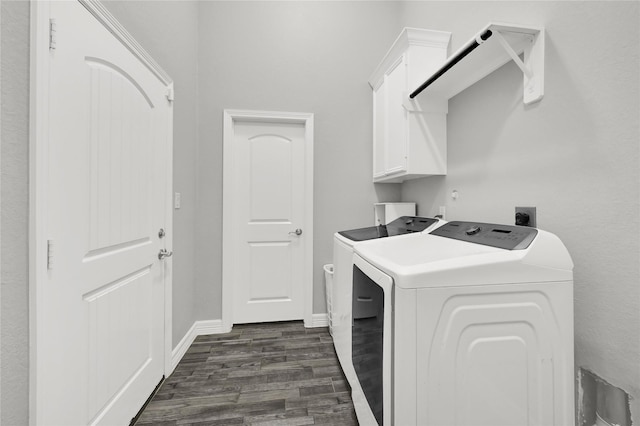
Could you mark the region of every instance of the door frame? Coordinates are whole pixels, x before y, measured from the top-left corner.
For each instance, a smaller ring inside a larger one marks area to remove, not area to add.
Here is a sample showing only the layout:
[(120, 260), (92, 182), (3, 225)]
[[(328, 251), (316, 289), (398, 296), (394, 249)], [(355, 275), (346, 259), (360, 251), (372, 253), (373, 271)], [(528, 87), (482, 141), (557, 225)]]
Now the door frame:
[(304, 189), (305, 233), (307, 237), (303, 239), (305, 253), (303, 286), (304, 300), (304, 327), (313, 327), (313, 199), (314, 131), (314, 113), (281, 112), (246, 110), (225, 109), (223, 113), (224, 117), (223, 128), (223, 215), (222, 278), (222, 330), (231, 330), (233, 323), (233, 295), (234, 271), (232, 267), (226, 265), (233, 265), (235, 252), (234, 248), (235, 242), (234, 238), (235, 220), (233, 212), (236, 199), (234, 192), (234, 178), (229, 166), (234, 163), (235, 154), (234, 133), (234, 123), (246, 121), (273, 123), (288, 123), (303, 124), (305, 129), (305, 166)]
[[(48, 189), (48, 137), (49, 131), (48, 108), (49, 103), (50, 7), (51, 0), (31, 2), (30, 79), (29, 148), (29, 278), (28, 282), (29, 296), (29, 423), (34, 425), (41, 423), (39, 410), (38, 375), (40, 363), (38, 357), (38, 325), (41, 320), (38, 311), (43, 304), (43, 287), (47, 282), (48, 230), (47, 226), (48, 208), (46, 201)], [(102, 25), (157, 77), (167, 89), (167, 98), (173, 102), (173, 81), (169, 76), (119, 23), (111, 13), (97, 0), (76, 0)], [(164, 287), (164, 373), (166, 378), (172, 373), (172, 263), (169, 257), (163, 264), (165, 274)], [(165, 243), (170, 249), (173, 242), (173, 113), (168, 118), (168, 134), (166, 152), (167, 185), (165, 199), (166, 236)]]

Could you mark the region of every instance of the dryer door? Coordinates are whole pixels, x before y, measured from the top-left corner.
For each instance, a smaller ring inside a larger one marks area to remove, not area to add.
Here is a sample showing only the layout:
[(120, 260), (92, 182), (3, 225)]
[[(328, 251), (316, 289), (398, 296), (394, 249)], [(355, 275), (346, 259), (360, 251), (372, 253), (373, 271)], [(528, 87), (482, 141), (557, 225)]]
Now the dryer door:
[[(392, 352), (393, 280), (388, 276), (358, 256), (354, 254), (353, 281), (352, 361), (358, 379), (352, 389), (354, 403), (360, 424), (370, 424), (373, 419), (380, 425), (391, 424), (391, 380)], [(361, 311), (359, 315), (354, 315), (357, 310)], [(366, 305), (367, 309), (361, 309), (362, 305)]]

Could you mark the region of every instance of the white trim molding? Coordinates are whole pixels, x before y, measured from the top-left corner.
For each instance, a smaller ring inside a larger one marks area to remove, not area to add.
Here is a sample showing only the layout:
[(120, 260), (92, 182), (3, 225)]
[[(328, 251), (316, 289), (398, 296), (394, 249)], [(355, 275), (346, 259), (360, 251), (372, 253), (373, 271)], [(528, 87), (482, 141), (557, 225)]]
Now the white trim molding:
[(36, 424), (38, 420), (37, 376), (38, 366), (37, 348), (38, 340), (38, 307), (43, 304), (42, 296), (38, 284), (44, 283), (47, 278), (45, 263), (47, 258), (46, 235), (46, 216), (45, 195), (48, 189), (48, 144), (46, 143), (49, 126), (48, 116), (49, 88), (48, 82), (49, 72), (48, 52), (49, 48), (50, 2), (31, 2), (30, 55), (30, 67), (29, 168), (29, 340), (30, 344), (29, 357), (29, 414), (30, 424)]
[(189, 348), (198, 336), (203, 335), (229, 333), (231, 330), (230, 326), (228, 329), (223, 327), (222, 320), (208, 320), (204, 321), (196, 321), (177, 345), (172, 351), (171, 364), (170, 370), (168, 372), (167, 377), (173, 372)]
[(172, 82), (171, 78), (146, 51), (117, 20), (106, 8), (99, 0), (77, 0), (108, 30), (128, 49), (165, 85), (170, 86)]
[(329, 327), (329, 323), (328, 314), (326, 313), (321, 313), (319, 314), (313, 314), (312, 317), (310, 324), (305, 321), (305, 327), (308, 328)]

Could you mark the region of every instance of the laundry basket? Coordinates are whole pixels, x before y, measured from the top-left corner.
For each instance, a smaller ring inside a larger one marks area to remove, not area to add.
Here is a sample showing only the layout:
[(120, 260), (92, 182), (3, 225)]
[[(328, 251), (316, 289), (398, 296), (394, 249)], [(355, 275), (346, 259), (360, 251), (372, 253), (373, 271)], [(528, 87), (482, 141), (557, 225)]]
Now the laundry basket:
[(334, 264), (324, 264), (325, 286), (326, 302), (327, 312), (327, 316), (330, 334), (333, 336), (332, 307), (332, 290), (333, 284)]

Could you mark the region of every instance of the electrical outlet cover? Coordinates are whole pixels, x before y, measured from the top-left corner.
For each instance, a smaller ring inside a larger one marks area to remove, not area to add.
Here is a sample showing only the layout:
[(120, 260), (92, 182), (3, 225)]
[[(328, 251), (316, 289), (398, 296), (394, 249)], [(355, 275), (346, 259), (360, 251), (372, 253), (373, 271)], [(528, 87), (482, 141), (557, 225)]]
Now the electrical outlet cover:
[(521, 213), (525, 213), (529, 215), (529, 223), (525, 226), (533, 227), (537, 227), (536, 211), (536, 207), (515, 207), (515, 214)]

